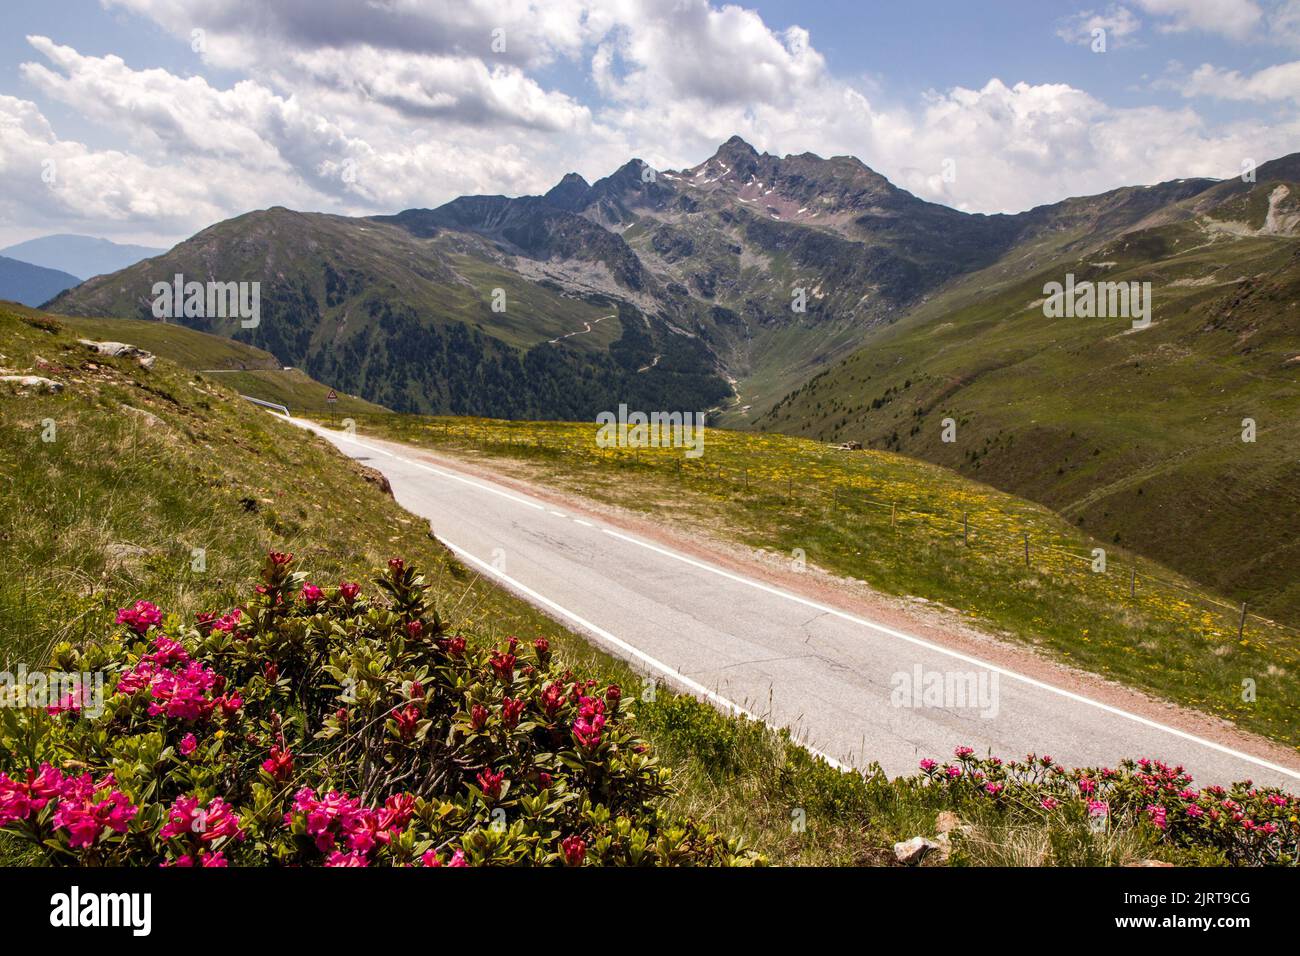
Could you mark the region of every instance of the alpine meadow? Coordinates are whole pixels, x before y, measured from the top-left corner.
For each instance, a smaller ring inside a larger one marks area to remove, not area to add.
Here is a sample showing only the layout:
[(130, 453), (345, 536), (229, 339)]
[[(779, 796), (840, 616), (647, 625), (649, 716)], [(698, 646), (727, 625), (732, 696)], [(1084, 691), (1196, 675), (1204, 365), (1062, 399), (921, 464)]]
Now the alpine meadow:
[[(616, 906), (555, 869), (618, 868), (623, 906), (679, 912), (690, 867), (712, 894), (739, 868), (755, 901), (790, 910), (843, 877), (919, 926), (937, 901), (993, 921), (1038, 916), (1079, 930), (1288, 928), (1300, 840), (1300, 0), (1160, 0), (794, 5), (773, 0), (402, 0), (14, 0), (0, 57), (0, 776), (0, 879), (37, 934), (78, 928), (180, 941), (193, 933), (194, 884), (175, 869), (205, 869), (232, 937), (330, 941), (353, 920), (423, 918), (438, 932), (539, 892), (580, 904), (564, 927), (611, 926)], [(732, 938), (758, 932), (748, 906), (719, 917)]]

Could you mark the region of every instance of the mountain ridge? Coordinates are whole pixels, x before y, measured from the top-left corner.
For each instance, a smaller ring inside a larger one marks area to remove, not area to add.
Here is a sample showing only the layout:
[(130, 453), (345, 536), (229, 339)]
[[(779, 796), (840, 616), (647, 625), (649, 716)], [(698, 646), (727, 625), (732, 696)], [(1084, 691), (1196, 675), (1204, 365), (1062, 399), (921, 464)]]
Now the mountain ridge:
[[(435, 207), (366, 218), (290, 219), (310, 215), (274, 207), (215, 224), (141, 269), (99, 278), (51, 303), (52, 309), (84, 314), (144, 316), (146, 270), (169, 276), (186, 261), (196, 278), (254, 278), (256, 271), (241, 250), (240, 231), (305, 234), (288, 240), (299, 262), (286, 272), (284, 257), (271, 257), (260, 271), (273, 277), (272, 310), (294, 320), (249, 339), (289, 364), (308, 365), (349, 333), (329, 324), (368, 323), (387, 308), (401, 306), (418, 326), (455, 320), (489, 337), (475, 361), (556, 345), (566, 362), (589, 366), (597, 338), (573, 337), (594, 306), (639, 315), (651, 341), (617, 323), (640, 368), (667, 350), (690, 355), (690, 373), (736, 383), (731, 409), (764, 411), (800, 382), (853, 351), (872, 329), (895, 321), (954, 281), (992, 267), (1016, 272), (1051, 256), (1085, 251), (1161, 217), (1171, 221), (1195, 217), (1240, 194), (1230, 181), (1187, 179), (1117, 189), (1008, 214), (970, 214), (918, 198), (851, 156), (771, 155), (732, 135), (701, 163), (679, 170), (656, 170), (635, 158), (594, 182), (569, 172), (542, 196), (462, 196)], [(524, 403), (547, 418), (576, 413), (572, 405), (541, 398)], [(410, 383), (394, 382), (391, 389), (410, 393), (395, 406), (438, 412), (452, 408), (422, 406)], [(505, 314), (483, 310), (496, 288), (504, 293)], [(393, 253), (383, 262), (362, 248), (374, 240)], [(530, 300), (528, 316), (509, 316), (511, 300)], [(465, 409), (510, 414), (509, 402), (474, 408), (473, 399)], [(1297, 158), (1282, 157), (1259, 169), (1289, 169)], [(301, 262), (311, 250), (328, 263), (323, 270)], [(203, 329), (239, 336), (237, 329), (207, 322)], [(205, 250), (197, 259), (176, 252), (196, 243)], [(725, 397), (709, 386), (711, 404)], [(360, 374), (348, 386), (365, 388)]]
[[(1014, 214), (974, 215), (916, 198), (853, 157), (771, 156), (734, 137), (696, 166), (660, 172), (634, 158), (595, 182), (567, 174), (544, 196), (471, 196), (440, 206), (360, 219), (271, 208), (213, 225), (161, 256), (63, 292), (49, 308), (71, 314), (148, 318), (151, 282), (172, 278), (263, 281), (262, 325), (247, 331), (232, 320), (181, 320), (262, 348), (313, 377), (395, 410), (518, 418), (587, 420), (620, 404), (649, 409), (710, 409), (715, 423), (875, 445), (944, 464), (1070, 515), (1086, 526), (1257, 606), (1291, 616), (1300, 606), (1300, 533), (1269, 515), (1300, 513), (1288, 489), (1300, 484), (1274, 443), (1250, 461), (1225, 451), (1232, 421), (1258, 417), (1278, 442), (1296, 420), (1300, 262), (1290, 255), (1300, 234), (1300, 153), (1261, 164), (1254, 181), (1187, 178), (1072, 198)], [(1151, 282), (1156, 296), (1152, 330), (1135, 336), (1117, 326), (1053, 324), (1042, 315), (1043, 288), (1070, 273), (1082, 281)], [(1192, 540), (1182, 527), (1219, 512), (1236, 516)], [(937, 422), (957, 422), (961, 442), (939, 442)]]

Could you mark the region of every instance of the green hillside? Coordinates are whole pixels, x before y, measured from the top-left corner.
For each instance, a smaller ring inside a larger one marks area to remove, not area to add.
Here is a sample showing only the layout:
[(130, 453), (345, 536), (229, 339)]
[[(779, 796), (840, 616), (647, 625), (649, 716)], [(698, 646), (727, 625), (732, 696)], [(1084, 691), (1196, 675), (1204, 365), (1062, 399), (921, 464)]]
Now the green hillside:
[[(6, 373), (45, 378), (63, 388), (0, 382), (0, 659), (0, 669), (46, 667), (51, 646), (67, 641), (70, 655), (112, 633), (117, 609), (147, 598), (163, 607), (171, 627), (242, 602), (261, 578), (267, 550), (294, 552), (294, 564), (330, 593), (341, 580), (360, 580), (367, 597), (375, 591), (368, 572), (396, 554), (426, 572), (427, 598), (445, 628), (481, 648), (499, 646), (510, 636), (547, 638), (560, 664), (602, 686), (619, 683), (634, 727), (670, 775), (671, 790), (645, 807), (670, 842), (653, 844), (658, 862), (691, 859), (670, 849), (687, 831), (672, 822), (684, 815), (743, 839), (778, 864), (893, 865), (893, 843), (938, 830), (941, 811), (951, 811), (964, 822), (946, 854), (927, 858), (926, 865), (1115, 865), (1153, 858), (1182, 863), (1277, 863), (1276, 841), (1244, 843), (1187, 826), (1158, 831), (1145, 822), (1146, 797), (1130, 764), (1116, 770), (1108, 827), (1097, 833), (1077, 796), (1080, 775), (1098, 779), (1097, 769), (1053, 772), (961, 757), (968, 774), (1006, 775), (1008, 799), (992, 800), (982, 791), (922, 775), (891, 781), (878, 772), (844, 773), (813, 759), (785, 736), (659, 687), (655, 695), (631, 693), (650, 686), (634, 671), (463, 567), (361, 467), (324, 442), (242, 401), (219, 381), (160, 358), (149, 371), (133, 359), (89, 357), (77, 341), (85, 331), (33, 311), (0, 306), (0, 362)], [(188, 786), (190, 770), (167, 746), (149, 768), (112, 763), (120, 748), (148, 744), (147, 734), (123, 735), (116, 725), (60, 736), (54, 745), (120, 771), (124, 789), (179, 765), (173, 788)], [(0, 715), (0, 737), (26, 727), (48, 735), (54, 716), (7, 707)], [(39, 862), (42, 852), (15, 838), (13, 821), (0, 834), (0, 864)], [(1264, 801), (1271, 794), (1240, 787), (1231, 792), (1262, 820), (1292, 812), (1293, 797), (1276, 808)], [(485, 825), (473, 835), (475, 858), (489, 858), (500, 844)], [(257, 770), (254, 761), (213, 780), (222, 794)], [(148, 852), (155, 826), (150, 815), (129, 841), (133, 853)], [(51, 740), (28, 733), (18, 741), (23, 752), (47, 748)], [(246, 685), (265, 696), (264, 668), (254, 666)], [(0, 772), (22, 773), (7, 749), (0, 758)], [(1171, 821), (1185, 801), (1169, 791)], [(1286, 833), (1281, 852), (1294, 852), (1295, 828)], [(792, 808), (799, 808), (805, 827), (791, 829)], [(1041, 809), (1048, 793), (1060, 809)]]
[(52, 301), (51, 310), (70, 315), (149, 317), (153, 283), (182, 274), (188, 281), (261, 282), (263, 322), (244, 329), (235, 320), (191, 316), (182, 322), (259, 346), (315, 378), (401, 412), (488, 415), (501, 418), (582, 420), (623, 403), (642, 408), (715, 410), (725, 425), (746, 424), (807, 378), (853, 351), (872, 330), (923, 304), (966, 275), (1030, 272), (1043, 257), (1095, 248), (1154, 216), (1186, 214), (1185, 204), (1219, 188), (1212, 179), (1178, 180), (1070, 199), (1013, 215), (970, 214), (917, 198), (850, 156), (770, 155), (732, 136), (706, 161), (685, 169), (657, 171), (635, 158), (592, 185), (572, 173), (543, 197), (464, 196), (440, 206), (360, 219), (270, 208), (214, 224), (160, 256), (85, 283)]
[[(186, 318), (178, 321), (258, 347), (314, 378), (398, 411), (487, 412), (505, 417), (585, 417), (626, 399), (653, 408), (674, 400), (700, 409), (720, 402), (730, 391), (701, 340), (673, 330), (670, 319), (649, 308), (654, 296), (620, 284), (639, 279), (636, 270), (611, 273), (605, 260), (624, 263), (631, 254), (621, 239), (580, 217), (544, 205), (525, 205), (509, 214), (519, 223), (498, 238), (527, 244), (519, 260), (474, 231), (452, 229), (436, 211), (413, 210), (396, 217), (357, 219), (276, 208), (250, 213), (209, 227), (161, 256), (88, 281), (49, 304), (52, 311), (70, 315), (151, 318), (152, 284), (179, 274), (192, 281), (260, 282), (261, 314), (257, 327), (243, 328), (237, 318)], [(547, 260), (525, 256), (563, 255), (583, 271), (583, 280), (567, 288), (546, 274)], [(521, 273), (519, 261), (536, 271)]]
[(279, 370), (282, 366), (271, 353), (239, 341), (190, 329), (184, 325), (134, 319), (73, 317), (59, 318), (60, 324), (86, 338), (98, 341), (115, 341), (128, 342), (189, 369), (206, 371), (215, 370)]
[[(684, 460), (680, 448), (597, 448), (594, 425), (574, 423), (516, 423), (474, 419), (429, 419), (391, 414), (357, 419), (358, 430), (401, 441), (519, 462), (526, 477), (660, 520), (678, 511), (691, 517), (688, 525), (785, 559), (795, 558), (882, 591), (949, 608), (978, 627), (1070, 665), (1228, 720), (1300, 750), (1300, 631), (1248, 614), (1242, 634), (1239, 610), (1218, 595), (1106, 539), (1100, 539), (1045, 508), (935, 465), (886, 451), (845, 451), (801, 438), (708, 428), (701, 458)], [(1244, 700), (1240, 688), (1243, 674), (1257, 680), (1258, 699)], [(1096, 548), (1106, 551), (1104, 565), (1096, 565)]]
[[(1266, 614), (1300, 621), (1300, 320), (1300, 242), (1293, 231), (1266, 231), (1255, 200), (1277, 194), (1279, 183), (1261, 166), (1260, 182), (1249, 191), (1228, 184), (1164, 214), (1164, 222), (1122, 236), (1086, 254), (1047, 256), (1024, 273), (997, 266), (953, 286), (895, 324), (874, 332), (858, 352), (797, 388), (754, 421), (756, 427), (829, 440), (854, 440), (932, 461), (1047, 505), (1092, 536), (1145, 554)], [(1068, 271), (1079, 281), (1152, 282), (1151, 328), (1136, 331), (1126, 319), (1044, 317), (1044, 284), (1061, 282)], [(1243, 442), (1243, 419), (1255, 420), (1256, 441)], [(943, 420), (956, 422), (955, 442), (943, 442)], [(1294, 208), (1289, 199), (1275, 213)]]
[(287, 407), (295, 415), (306, 412), (342, 415), (380, 412), (384, 407), (335, 389), (337, 401), (331, 405), (326, 399), (331, 388), (298, 369), (284, 368), (272, 354), (245, 343), (190, 329), (182, 325), (135, 319), (105, 319), (62, 316), (60, 323), (83, 338), (99, 341), (116, 341), (132, 344), (217, 381), (243, 395)]

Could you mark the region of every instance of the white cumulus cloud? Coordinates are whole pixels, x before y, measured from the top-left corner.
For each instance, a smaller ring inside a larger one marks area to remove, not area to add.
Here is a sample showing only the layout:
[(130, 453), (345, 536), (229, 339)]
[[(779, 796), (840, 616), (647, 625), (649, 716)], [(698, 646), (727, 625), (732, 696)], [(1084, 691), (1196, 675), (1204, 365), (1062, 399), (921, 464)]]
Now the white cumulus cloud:
[[(980, 212), (1013, 211), (1118, 186), (1193, 175), (1229, 175), (1245, 156), (1276, 156), (1294, 149), (1298, 122), (1292, 114), (1209, 123), (1189, 104), (1181, 108), (1115, 106), (1075, 85), (989, 74), (973, 84), (936, 89), (915, 100), (888, 99), (881, 89), (835, 73), (806, 28), (770, 26), (757, 11), (700, 0), (466, 0), (460, 3), (329, 0), (101, 0), (107, 7), (150, 18), (187, 48), (200, 30), (194, 76), (87, 53), (44, 36), (28, 37), (34, 57), (19, 69), (34, 98), (0, 100), (0, 161), (23, 182), (39, 183), (43, 158), (68, 172), (56, 188), (10, 190), (0, 202), (6, 222), (52, 230), (100, 220), (126, 228), (149, 222), (180, 237), (227, 216), (274, 204), (358, 215), (440, 204), (464, 193), (541, 193), (571, 169), (596, 179), (636, 156), (661, 169), (694, 165), (734, 133), (771, 152), (854, 156), (921, 197)], [(1251, 0), (1127, 0), (1081, 12), (1057, 25), (1066, 40), (1091, 40), (1092, 28), (1107, 29), (1109, 47), (1135, 43), (1147, 20), (1168, 30), (1211, 30), (1236, 39), (1261, 22), (1300, 24), (1300, 0), (1263, 7)], [(1273, 104), (1274, 113), (1293, 109), (1297, 65), (1283, 63), (1245, 74), (1205, 65), (1179, 82), (1180, 93)], [(111, 150), (59, 138), (36, 101), (60, 103), (110, 134)], [(205, 62), (235, 75), (221, 83), (202, 75)]]

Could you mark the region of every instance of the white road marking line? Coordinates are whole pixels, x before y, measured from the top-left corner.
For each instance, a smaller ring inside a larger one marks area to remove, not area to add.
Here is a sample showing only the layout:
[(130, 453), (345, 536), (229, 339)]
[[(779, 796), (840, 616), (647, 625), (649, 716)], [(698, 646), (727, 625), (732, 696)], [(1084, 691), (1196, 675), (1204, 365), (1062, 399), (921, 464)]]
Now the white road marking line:
[(552, 510), (549, 513), (554, 516), (562, 518), (568, 517), (564, 513)]
[[(439, 539), (460, 558), (470, 563), (485, 573), (500, 580), (513, 589), (571, 621), (579, 627), (640, 661), (648, 667), (665, 675), (678, 684), (707, 699), (728, 712), (741, 715), (769, 726), (774, 726), (747, 709), (701, 684), (600, 627), (527, 586), (444, 538)], [(853, 769), (816, 748), (796, 740), (792, 740), (816, 758), (823, 760), (836, 769), (846, 771)]]
[(874, 630), (880, 633), (977, 666), (1032, 686), (1096, 708), (1258, 766), (1299, 779), (1299, 772), (1163, 724), (951, 649), (868, 620), (838, 609), (724, 570), (605, 527), (603, 533), (698, 568)]
[(575, 523), (588, 528), (593, 528), (596, 526), (591, 523), (582, 519), (574, 518)]
[(344, 432), (329, 430), (301, 420), (289, 419), (295, 423), (311, 431), (345, 440), (364, 448), (443, 477), (452, 479), (492, 493), (540, 511), (548, 510), (544, 505), (533, 502), (509, 492), (432, 466), (397, 455), (380, 447), (362, 441)]
[[(811, 600), (721, 569), (624, 534), (604, 528), (604, 533), (720, 576), (781, 597), (941, 654), (981, 667), (1034, 687), (1098, 709), (1229, 756), (1299, 780), (1299, 772), (1075, 693), (962, 653)], [(453, 479), (539, 510), (548, 510), (543, 506), (487, 484), (401, 457), (342, 433), (334, 433), (356, 444), (439, 475)], [(585, 626), (626, 648), (641, 659), (652, 660), (635, 648), (585, 622)], [(539, 600), (577, 621), (576, 616), (522, 585), (517, 585)], [(739, 707), (703, 688), (706, 695), (729, 706)], [(667, 673), (679, 673), (656, 662)], [(501, 578), (516, 583), (492, 569)], [(677, 675), (684, 681), (691, 680), (683, 675)]]

